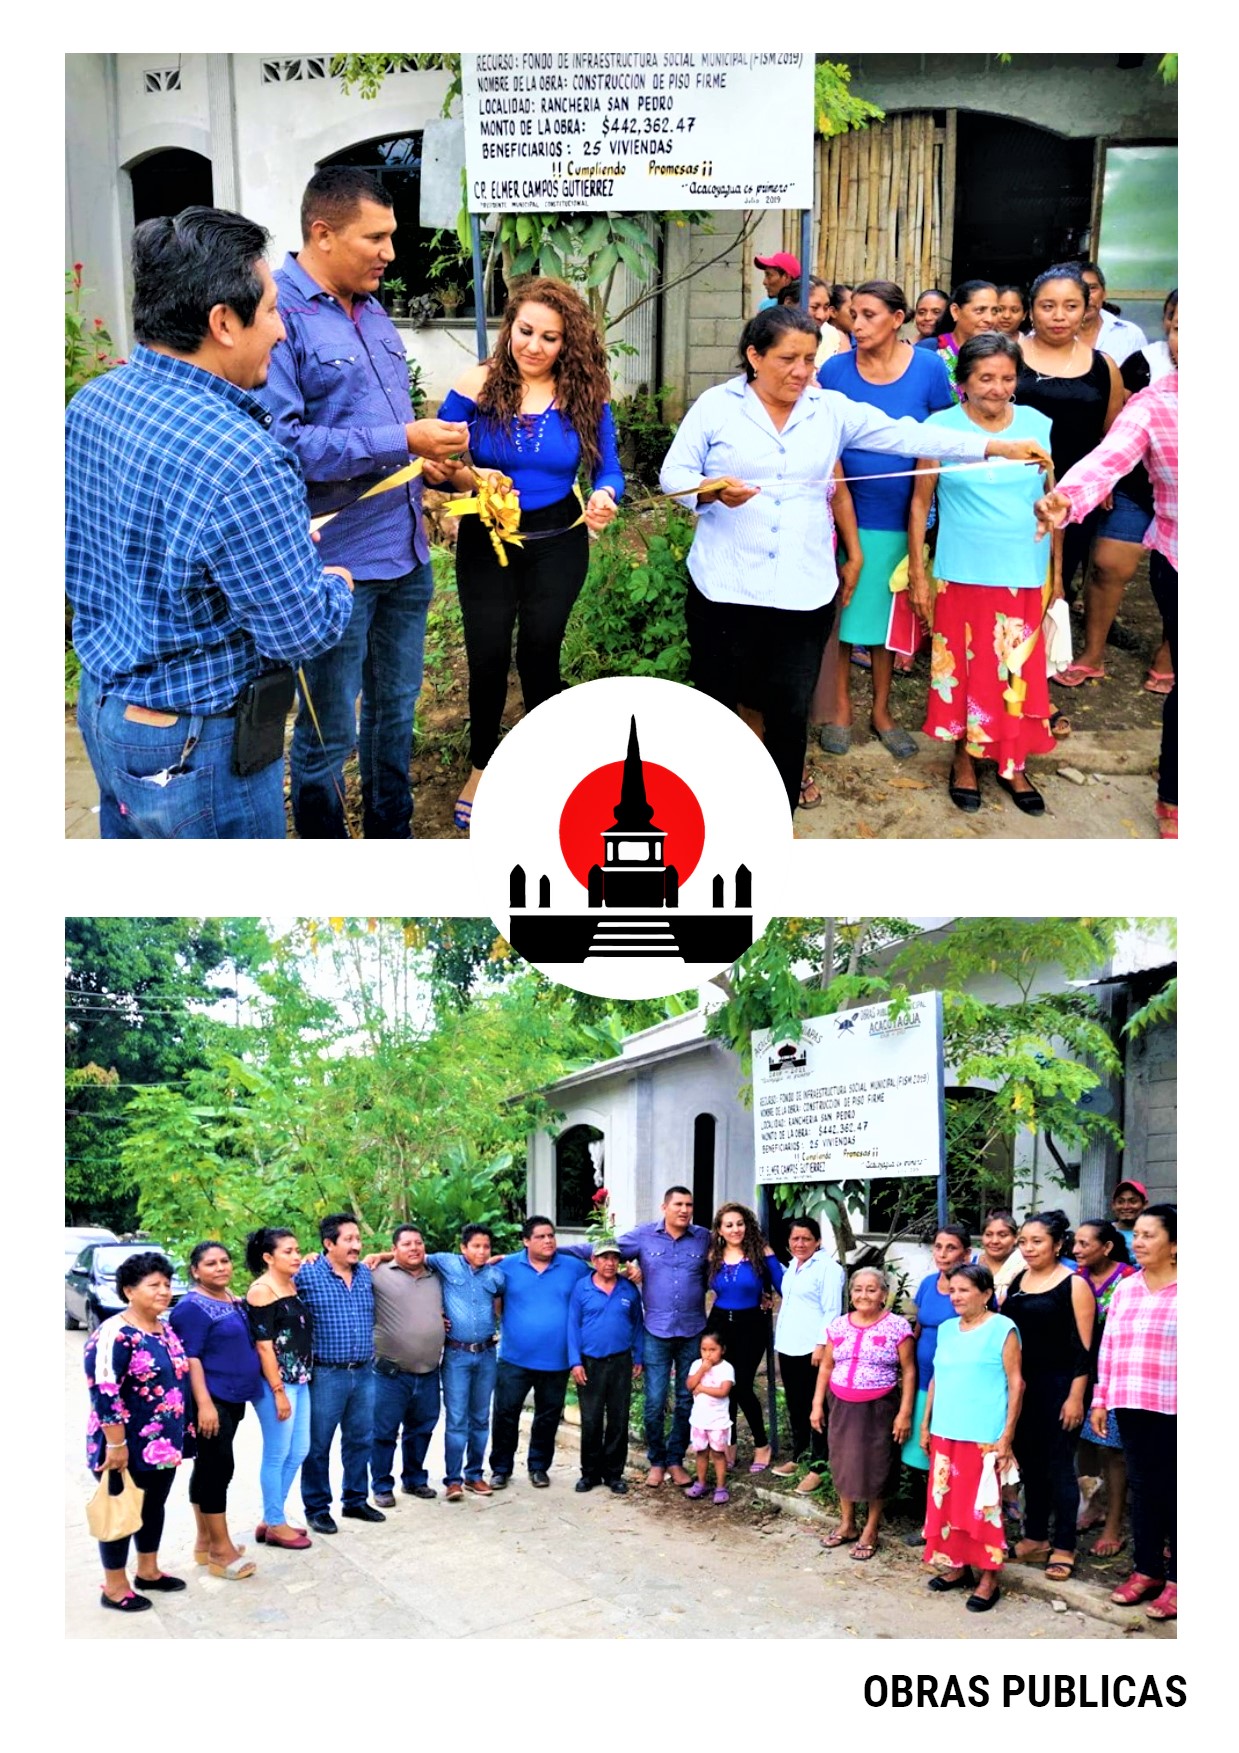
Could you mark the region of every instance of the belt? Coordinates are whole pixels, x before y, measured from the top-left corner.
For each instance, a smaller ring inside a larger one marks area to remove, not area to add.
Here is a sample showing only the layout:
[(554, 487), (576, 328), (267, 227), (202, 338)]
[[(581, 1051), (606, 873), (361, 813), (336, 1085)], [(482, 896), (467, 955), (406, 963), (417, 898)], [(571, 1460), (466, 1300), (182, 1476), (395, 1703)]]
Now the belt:
[(369, 1368), (374, 1360), (370, 1359), (356, 1362), (339, 1363), (327, 1361), (315, 1356), (314, 1361), (315, 1368), (324, 1369), (356, 1370)]
[(406, 1369), (390, 1360), (376, 1357), (374, 1361), (374, 1368), (376, 1372), (386, 1377), (399, 1377), (407, 1375), (417, 1377), (436, 1374), (437, 1364), (426, 1371), (414, 1371)]
[(235, 705), (213, 712), (177, 711), (173, 709), (143, 706), (136, 703), (127, 703), (123, 715), (127, 721), (163, 728), (168, 728), (177, 723), (179, 717), (235, 717)]
[(450, 1338), (446, 1339), (445, 1343), (446, 1347), (471, 1353), (479, 1353), (491, 1348), (498, 1342), (493, 1335), (492, 1337), (482, 1342), (467, 1342)]

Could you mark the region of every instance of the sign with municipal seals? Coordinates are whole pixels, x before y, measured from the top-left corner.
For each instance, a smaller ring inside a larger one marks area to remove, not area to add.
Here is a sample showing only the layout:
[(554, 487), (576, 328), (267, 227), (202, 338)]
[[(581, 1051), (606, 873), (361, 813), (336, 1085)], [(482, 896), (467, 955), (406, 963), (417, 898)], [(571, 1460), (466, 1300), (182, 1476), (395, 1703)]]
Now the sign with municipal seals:
[(944, 1159), (945, 1137), (941, 994), (932, 992), (912, 996), (898, 1011), (891, 1003), (877, 1004), (806, 1020), (798, 1042), (781, 1040), (764, 1030), (751, 1035), (756, 1181), (769, 1183), (939, 1175)]
[(659, 211), (681, 209), (811, 208), (813, 201), (813, 54), (794, 52), (637, 50), (496, 52), (462, 55), (462, 90), (469, 211)]

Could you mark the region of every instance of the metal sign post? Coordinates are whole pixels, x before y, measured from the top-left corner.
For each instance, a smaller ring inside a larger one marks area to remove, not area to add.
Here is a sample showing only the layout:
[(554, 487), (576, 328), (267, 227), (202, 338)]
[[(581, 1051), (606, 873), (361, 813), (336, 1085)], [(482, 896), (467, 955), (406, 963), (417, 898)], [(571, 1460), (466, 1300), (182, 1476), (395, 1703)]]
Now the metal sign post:
[[(780, 1459), (777, 1405), (776, 1366), (774, 1342), (774, 1324), (772, 1319), (768, 1325), (765, 1354), (767, 1378), (767, 1422), (771, 1448), (771, 1465)], [(759, 1188), (759, 1203), (758, 1214), (762, 1230), (768, 1238), (771, 1232), (774, 1208), (772, 1188), (767, 1185)]]
[(470, 212), (470, 221), (475, 308), (476, 342), (479, 363), (484, 362), (489, 355), (484, 289), (484, 274), (482, 245), (481, 218), (479, 212)]
[(812, 219), (812, 210), (806, 207), (801, 214), (800, 250), (801, 275), (800, 280), (801, 289), (800, 304), (807, 312), (809, 302)]

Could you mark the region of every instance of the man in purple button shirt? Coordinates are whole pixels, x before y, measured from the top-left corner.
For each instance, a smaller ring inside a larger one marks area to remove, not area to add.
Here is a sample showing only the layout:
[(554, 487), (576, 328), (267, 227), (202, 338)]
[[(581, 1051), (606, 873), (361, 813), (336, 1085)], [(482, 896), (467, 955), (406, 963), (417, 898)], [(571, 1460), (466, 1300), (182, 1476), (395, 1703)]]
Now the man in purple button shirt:
[[(618, 1239), (623, 1260), (637, 1260), (641, 1270), (644, 1313), (645, 1435), (650, 1466), (646, 1486), (659, 1487), (669, 1471), (674, 1484), (686, 1487), (691, 1481), (682, 1464), (688, 1441), (692, 1397), (687, 1388), (687, 1377), (698, 1355), (698, 1342), (706, 1323), (705, 1296), (710, 1230), (692, 1223), (693, 1195), (684, 1186), (671, 1186), (664, 1195), (661, 1222), (639, 1225)], [(675, 1377), (675, 1399), (669, 1439), (666, 1433), (666, 1398), (673, 1370)]]
[[(409, 781), (415, 703), (421, 686), (425, 624), (433, 587), (428, 545), (422, 525), (421, 479), (354, 506), (365, 489), (421, 455), (424, 480), (436, 485), (448, 475), (438, 464), (468, 445), (465, 424), (412, 419), (407, 360), (399, 334), (375, 294), (393, 257), (394, 214), (382, 186), (364, 170), (337, 165), (317, 172), (306, 187), (301, 211), (303, 246), (275, 274), (287, 340), (275, 350), (263, 400), (275, 418), (274, 433), (300, 460), (313, 517), (349, 507), (321, 532), (321, 558), (348, 565), (356, 584), (352, 618), (341, 644), (304, 668), (323, 740), (303, 702), (294, 729), (291, 768), (294, 822), (300, 837), (345, 837), (342, 766), (354, 746), (359, 746), (364, 832), (368, 838), (410, 838), (413, 803)], [(355, 708), (362, 695), (360, 732)]]

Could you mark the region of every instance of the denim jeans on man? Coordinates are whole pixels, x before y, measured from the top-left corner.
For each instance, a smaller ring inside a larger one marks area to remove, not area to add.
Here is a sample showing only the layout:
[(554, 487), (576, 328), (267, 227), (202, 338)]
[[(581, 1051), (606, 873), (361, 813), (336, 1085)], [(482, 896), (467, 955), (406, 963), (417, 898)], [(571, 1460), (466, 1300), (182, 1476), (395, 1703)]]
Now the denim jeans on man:
[(278, 759), (250, 778), (238, 778), (231, 769), (235, 718), (181, 714), (173, 726), (158, 727), (125, 719), (126, 702), (117, 694), (101, 699), (93, 679), (82, 672), (77, 713), (78, 723), (100, 790), (100, 833), (102, 838), (284, 839), (283, 761)]
[[(661, 1338), (646, 1331), (644, 1343), (645, 1414), (645, 1437), (650, 1467), (682, 1466), (689, 1438), (692, 1397), (687, 1388), (687, 1378), (700, 1353), (700, 1336)], [(666, 1432), (666, 1400), (673, 1370), (675, 1377), (675, 1397), (669, 1438)]]
[(527, 1463), (530, 1473), (549, 1471), (554, 1458), (555, 1439), (565, 1403), (568, 1371), (528, 1369), (500, 1359), (497, 1367), (490, 1463), (492, 1473), (507, 1476), (513, 1472), (519, 1432), (520, 1414), (532, 1387), (534, 1398), (534, 1414), (529, 1440)]
[(449, 1344), (444, 1352), (442, 1364), (442, 1390), (445, 1413), (445, 1484), (482, 1480), (490, 1424), (490, 1412), (496, 1377), (496, 1350), (493, 1345), (475, 1352), (454, 1348)]
[(301, 1483), (303, 1503), (307, 1516), (330, 1511), (332, 1498), (329, 1470), (329, 1456), (334, 1433), (339, 1427), (343, 1470), (342, 1504), (346, 1509), (366, 1504), (368, 1492), (368, 1469), (372, 1447), (375, 1378), (370, 1363), (354, 1368), (326, 1365), (316, 1359), (311, 1387), (310, 1447), (302, 1468)]
[[(363, 808), (363, 832), (367, 838), (410, 839), (413, 802), (409, 779), (415, 707), (422, 681), (425, 626), (433, 589), (432, 567), (427, 563), (392, 581), (357, 582), (352, 615), (340, 645), (303, 666), (323, 741), (303, 700), (295, 723), (291, 756), (292, 796), (295, 827), (302, 838), (345, 838), (345, 822), (337, 787), (343, 792), (343, 765), (354, 747), (358, 746)], [(359, 730), (356, 702), (363, 695)]]
[(376, 1494), (394, 1491), (393, 1458), (399, 1434), (402, 1454), (401, 1485), (409, 1490), (429, 1484), (424, 1460), (440, 1413), (439, 1370), (432, 1370), (420, 1374), (402, 1370), (384, 1360), (376, 1360), (374, 1367), (373, 1437), (370, 1462), (372, 1488)]
[(310, 1441), (310, 1383), (285, 1383), (285, 1390), (292, 1408), (289, 1418), (282, 1420), (278, 1417), (274, 1395), (266, 1383), (254, 1404), (263, 1437), (259, 1482), (263, 1505), (262, 1518), (269, 1527), (286, 1524), (286, 1502), (295, 1477), (307, 1454)]

